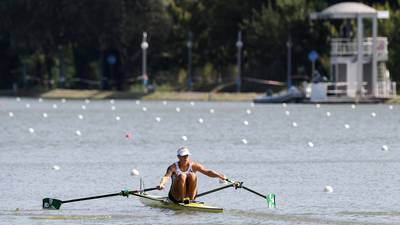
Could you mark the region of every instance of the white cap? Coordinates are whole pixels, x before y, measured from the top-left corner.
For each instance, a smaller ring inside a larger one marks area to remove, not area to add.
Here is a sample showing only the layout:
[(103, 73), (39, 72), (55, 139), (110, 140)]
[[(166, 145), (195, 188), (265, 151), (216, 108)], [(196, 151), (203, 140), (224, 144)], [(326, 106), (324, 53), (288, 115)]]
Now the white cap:
[(184, 146), (182, 147), (180, 147), (177, 151), (177, 156), (182, 156), (191, 155), (189, 151), (188, 147)]

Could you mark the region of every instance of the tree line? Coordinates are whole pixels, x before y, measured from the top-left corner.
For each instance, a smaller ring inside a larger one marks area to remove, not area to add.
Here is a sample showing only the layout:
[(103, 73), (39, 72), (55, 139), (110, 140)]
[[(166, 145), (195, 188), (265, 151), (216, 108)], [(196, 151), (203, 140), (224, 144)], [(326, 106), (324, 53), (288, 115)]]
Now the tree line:
[[(226, 90), (234, 90), (232, 83), (237, 79), (237, 50), (238, 32), (241, 32), (243, 45), (241, 49), (241, 77), (261, 80), (286, 81), (287, 53), (287, 42), (290, 36), (292, 44), (293, 69), (292, 74), (295, 79), (310, 79), (311, 67), (306, 55), (313, 49), (320, 55), (317, 66), (321, 73), (328, 75), (329, 67), (329, 38), (337, 36), (339, 32), (341, 21), (311, 21), (308, 16), (311, 12), (320, 11), (331, 5), (342, 1), (296, 0), (218, 0), (79, 0), (1, 0), (0, 5), (1, 18), (0, 23), (0, 89), (23, 88), (27, 89), (76, 88), (130, 90), (141, 87), (143, 81), (142, 62), (142, 45), (143, 32), (147, 32), (147, 76), (150, 84), (160, 89), (165, 88), (180, 90), (188, 90), (189, 69), (189, 46), (191, 50), (191, 69), (190, 74), (193, 80), (193, 90), (209, 90), (227, 83)], [(400, 81), (400, 65), (396, 64), (400, 59), (400, 24), (399, 1), (361, 1), (377, 9), (390, 10), (390, 19), (379, 21), (379, 34), (389, 38), (389, 69), (393, 78)], [(242, 91), (257, 91), (264, 90), (266, 86), (261, 82), (255, 83), (243, 78)], [(365, 34), (371, 34), (370, 27), (366, 26)]]

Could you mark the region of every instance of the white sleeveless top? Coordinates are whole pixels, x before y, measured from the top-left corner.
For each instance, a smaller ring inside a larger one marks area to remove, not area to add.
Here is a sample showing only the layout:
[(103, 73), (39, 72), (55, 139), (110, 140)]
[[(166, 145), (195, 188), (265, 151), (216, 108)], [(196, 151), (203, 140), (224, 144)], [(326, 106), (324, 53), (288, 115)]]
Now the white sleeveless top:
[(192, 173), (193, 171), (192, 166), (192, 162), (189, 163), (189, 167), (188, 167), (187, 171), (181, 171), (181, 168), (180, 170), (178, 162), (175, 162), (176, 169), (175, 174), (172, 175), (172, 183), (173, 183), (177, 175), (178, 176), (182, 174), (184, 174), (189, 175), (191, 171)]

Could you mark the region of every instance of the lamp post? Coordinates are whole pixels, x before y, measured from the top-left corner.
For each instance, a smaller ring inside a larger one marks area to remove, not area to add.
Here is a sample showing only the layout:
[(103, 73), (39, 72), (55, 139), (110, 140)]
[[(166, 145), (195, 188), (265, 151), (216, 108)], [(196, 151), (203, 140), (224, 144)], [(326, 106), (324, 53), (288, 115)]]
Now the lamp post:
[(190, 31), (188, 34), (187, 49), (188, 47), (188, 81), (187, 79), (188, 89), (191, 90), (192, 90), (193, 83), (192, 78), (192, 34)]
[(147, 41), (147, 33), (145, 32), (143, 32), (143, 37), (141, 45), (142, 51), (142, 72), (143, 84), (144, 92), (147, 93), (148, 78), (147, 71), (147, 67), (146, 63), (147, 59), (147, 49), (149, 46), (148, 42)]
[(287, 48), (287, 87), (289, 91), (292, 85), (291, 75), (292, 71), (292, 51), (291, 51), (293, 44), (291, 39), (291, 35), (289, 35), (287, 43), (286, 42)]
[(243, 46), (241, 31), (239, 31), (238, 34), (238, 39), (236, 43), (237, 51), (237, 69), (236, 86), (236, 91), (239, 92), (241, 91), (241, 50)]

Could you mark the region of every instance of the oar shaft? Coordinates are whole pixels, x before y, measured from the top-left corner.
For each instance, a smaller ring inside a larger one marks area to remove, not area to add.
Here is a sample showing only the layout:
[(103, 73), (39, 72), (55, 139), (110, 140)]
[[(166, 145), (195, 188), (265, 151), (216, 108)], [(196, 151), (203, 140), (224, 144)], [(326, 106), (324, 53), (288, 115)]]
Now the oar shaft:
[[(109, 194), (97, 196), (88, 197), (84, 198), (74, 199), (70, 200), (62, 201), (62, 203), (66, 203), (80, 201), (90, 200), (94, 199), (110, 197), (115, 196), (122, 195), (122, 192), (118, 192), (118, 193)], [(150, 191), (158, 189), (159, 188), (149, 188), (147, 189), (141, 190), (129, 191), (129, 194), (133, 194), (134, 193)]]
[(244, 186), (242, 186), (242, 188), (248, 191), (260, 196), (264, 198), (268, 198), (266, 196), (255, 191)]
[(229, 187), (234, 187), (232, 186), (234, 185), (231, 184), (218, 188), (208, 191), (201, 193), (196, 195), (196, 197), (200, 197), (211, 193), (225, 189)]
[(71, 202), (82, 201), (94, 199), (103, 198), (115, 196), (121, 195), (120, 191), (119, 193), (110, 194), (97, 196), (88, 197), (84, 198), (74, 199), (70, 200), (62, 201), (62, 203), (67, 203)]

